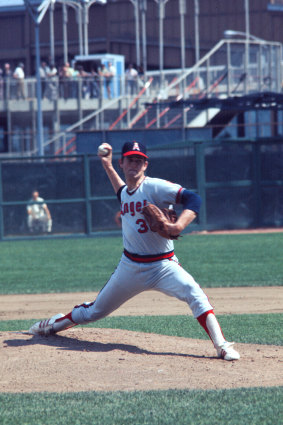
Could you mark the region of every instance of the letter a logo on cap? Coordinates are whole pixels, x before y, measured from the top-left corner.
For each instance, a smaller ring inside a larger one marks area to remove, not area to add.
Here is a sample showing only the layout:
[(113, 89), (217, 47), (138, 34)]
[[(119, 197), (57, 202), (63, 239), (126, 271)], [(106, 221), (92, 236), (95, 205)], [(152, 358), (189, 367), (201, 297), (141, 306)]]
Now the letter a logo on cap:
[(122, 156), (137, 155), (143, 156), (144, 158), (148, 158), (148, 156), (146, 154), (146, 147), (141, 143), (135, 142), (137, 141), (133, 141), (131, 142), (127, 142), (123, 145), (122, 150)]
[(133, 148), (131, 149), (136, 150), (140, 151), (140, 148), (138, 142), (135, 142), (134, 140), (133, 144)]

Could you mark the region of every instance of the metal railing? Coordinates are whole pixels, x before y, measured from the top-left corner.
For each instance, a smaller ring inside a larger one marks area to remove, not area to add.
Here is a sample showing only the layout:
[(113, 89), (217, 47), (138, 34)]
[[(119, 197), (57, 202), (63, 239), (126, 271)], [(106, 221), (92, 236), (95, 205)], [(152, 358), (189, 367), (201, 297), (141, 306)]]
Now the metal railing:
[[(109, 85), (110, 89), (109, 94), (107, 89), (108, 85), (105, 79), (101, 77), (89, 76), (63, 78), (57, 77), (41, 78), (42, 99), (51, 101), (60, 100), (68, 100), (81, 98), (86, 100), (91, 99), (111, 99), (123, 95), (135, 95), (144, 85), (143, 78), (137, 77), (132, 80), (128, 80), (125, 76), (122, 77), (118, 76), (114, 77)], [(24, 100), (28, 101), (36, 99), (36, 77), (29, 77), (19, 80), (12, 77), (0, 78), (0, 101)]]
[[(161, 76), (159, 71), (148, 71), (147, 75), (130, 82), (124, 76), (114, 78), (110, 89), (111, 100), (109, 99), (105, 80), (98, 77), (78, 77), (71, 79), (54, 78), (42, 80), (42, 108), (43, 114), (49, 115), (50, 127), (45, 129), (44, 146), (47, 154), (74, 152), (73, 147), (67, 144), (74, 136), (73, 131), (79, 129), (124, 129), (139, 125), (144, 128), (154, 127), (159, 128), (161, 116), (170, 114), (162, 108), (162, 102), (170, 100), (178, 100), (191, 98), (240, 96), (251, 93), (264, 91), (281, 92), (282, 76), (282, 43), (234, 39), (236, 40), (221, 40), (197, 63), (192, 68), (164, 70)], [(34, 155), (37, 151), (35, 140), (35, 115), (37, 110), (36, 97), (36, 78), (27, 78), (21, 83), (12, 78), (7, 80), (0, 80), (0, 111), (7, 113), (7, 133), (9, 153), (18, 153), (23, 151), (27, 154)], [(164, 128), (172, 125), (187, 126), (190, 118), (187, 116), (188, 108), (183, 114), (184, 119), (177, 121), (176, 117), (169, 117)], [(24, 129), (16, 122), (21, 113), (27, 113), (26, 125)], [(161, 104), (155, 110), (155, 115), (149, 116), (148, 103)], [(60, 118), (62, 114), (69, 115), (69, 122), (64, 124)]]
[[(165, 80), (164, 85), (160, 87), (159, 98), (166, 99), (177, 94), (181, 95), (185, 98), (191, 94), (185, 92), (185, 88), (197, 77), (201, 78), (199, 86), (200, 91), (207, 91), (213, 82), (226, 70), (228, 74), (227, 79), (222, 86), (220, 95), (230, 96), (233, 92), (238, 95), (242, 95), (257, 91), (263, 91), (267, 89), (276, 92), (281, 92), (282, 74), (282, 44), (277, 42), (251, 41), (233, 39), (229, 40), (221, 40), (201, 59), (191, 68), (186, 69), (184, 73), (182, 70), (175, 70), (164, 72)], [(177, 77), (170, 85), (168, 82), (173, 76)], [(158, 77), (156, 72), (147, 74)], [(155, 79), (155, 85), (159, 81)]]
[[(232, 39), (219, 41), (202, 59), (191, 68), (181, 69), (163, 70), (161, 77), (160, 71), (148, 71), (145, 78), (140, 76), (133, 80), (127, 80), (126, 76), (121, 76), (114, 77), (111, 86), (110, 98), (115, 98), (121, 96), (136, 96), (147, 82), (149, 78), (153, 79), (150, 89), (147, 94), (155, 94), (159, 100), (166, 99), (172, 96), (181, 95), (185, 98), (191, 96), (194, 92), (186, 92), (185, 89), (198, 77), (199, 81), (194, 90), (206, 91), (226, 69), (228, 73), (228, 78), (222, 88), (222, 93), (228, 96), (232, 93), (245, 94), (256, 91), (263, 91), (267, 89), (277, 92), (281, 91), (282, 75), (282, 44), (277, 42), (270, 42)], [(64, 100), (79, 99), (108, 99), (106, 81), (98, 76), (90, 76), (82, 77), (78, 76), (71, 78), (63, 78), (55, 77), (42, 79), (42, 99), (53, 101), (60, 99)], [(36, 77), (29, 77), (22, 81), (12, 78), (0, 79), (0, 100), (31, 100), (36, 98)]]

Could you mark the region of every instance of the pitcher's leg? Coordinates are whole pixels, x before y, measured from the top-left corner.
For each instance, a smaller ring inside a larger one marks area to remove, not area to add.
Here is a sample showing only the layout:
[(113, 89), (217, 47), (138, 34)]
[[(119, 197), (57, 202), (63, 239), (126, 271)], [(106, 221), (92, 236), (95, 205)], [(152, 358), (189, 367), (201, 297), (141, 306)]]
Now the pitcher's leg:
[(121, 260), (117, 268), (107, 283), (99, 293), (96, 300), (92, 302), (87, 302), (77, 306), (67, 315), (59, 314), (49, 319), (37, 322), (30, 328), (29, 333), (35, 335), (43, 335), (47, 336), (56, 333), (74, 326), (78, 324), (83, 324), (98, 320), (106, 316), (116, 309), (122, 304), (145, 289), (142, 280), (139, 280), (138, 266), (129, 260)]
[(240, 354), (233, 348), (234, 343), (226, 341), (221, 328), (214, 314), (213, 310), (203, 313), (201, 316), (197, 317), (197, 320), (207, 333), (214, 345), (217, 351), (217, 356), (222, 359), (231, 361), (232, 360), (237, 360), (240, 358)]
[(138, 270), (136, 264), (130, 264), (128, 260), (124, 261), (122, 259), (117, 268), (109, 280), (100, 292), (94, 302), (81, 304), (75, 307), (72, 311), (72, 320), (78, 324), (82, 324), (98, 320), (108, 315), (119, 307), (128, 300), (144, 290), (144, 288), (138, 277)]
[(194, 317), (196, 318), (205, 312), (213, 309), (206, 295), (199, 285), (190, 274), (183, 269), (175, 260), (165, 260), (163, 266), (159, 281), (155, 285), (153, 289), (160, 291), (166, 294), (177, 298), (188, 303), (189, 306), (192, 311)]
[(165, 264), (162, 278), (154, 288), (168, 295), (174, 296), (179, 299), (187, 302), (191, 309), (195, 318), (196, 318), (207, 333), (212, 341), (217, 351), (217, 356), (225, 360), (236, 360), (240, 358), (239, 353), (233, 348), (233, 344), (226, 341), (220, 326), (214, 314), (213, 309), (205, 293), (195, 281), (192, 276), (188, 273), (174, 261)]

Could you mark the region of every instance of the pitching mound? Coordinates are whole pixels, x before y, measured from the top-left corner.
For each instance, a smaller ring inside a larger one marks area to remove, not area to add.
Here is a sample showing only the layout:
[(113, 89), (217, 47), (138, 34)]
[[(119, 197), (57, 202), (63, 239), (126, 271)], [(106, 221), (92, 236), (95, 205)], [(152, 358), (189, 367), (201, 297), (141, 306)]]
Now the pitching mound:
[[(210, 341), (141, 333), (122, 330), (81, 328), (77, 327), (48, 338), (28, 335), (24, 332), (0, 332), (0, 341), (2, 348), (0, 352), (1, 392), (26, 392), (45, 391), (56, 392), (136, 390), (167, 389), (212, 389), (223, 388), (275, 386), (283, 385), (282, 367), (283, 363), (283, 347), (245, 344), (236, 344), (242, 358), (238, 361), (226, 362), (215, 358), (216, 353)], [(206, 290), (215, 308), (217, 314), (270, 313), (279, 312), (283, 301), (283, 286), (263, 288), (218, 288)], [(0, 320), (48, 318), (60, 311), (67, 313), (77, 303), (94, 299), (96, 294), (82, 293), (71, 294), (11, 295), (0, 296), (1, 307)], [(113, 314), (118, 315), (165, 315), (188, 314), (189, 310), (186, 304), (156, 292), (148, 292), (139, 295), (126, 303)]]
[(45, 391), (56, 392), (136, 390), (169, 389), (212, 389), (261, 386), (278, 386), (283, 385), (282, 369), (283, 347), (241, 344), (236, 344), (242, 356), (241, 361), (227, 362), (215, 358), (215, 351), (209, 341), (197, 340), (118, 330), (102, 329), (77, 328), (60, 335), (49, 337), (35, 337), (21, 333), (6, 332), (0, 334), (1, 345), (4, 346), (1, 355), (1, 387), (3, 392), (26, 392)]

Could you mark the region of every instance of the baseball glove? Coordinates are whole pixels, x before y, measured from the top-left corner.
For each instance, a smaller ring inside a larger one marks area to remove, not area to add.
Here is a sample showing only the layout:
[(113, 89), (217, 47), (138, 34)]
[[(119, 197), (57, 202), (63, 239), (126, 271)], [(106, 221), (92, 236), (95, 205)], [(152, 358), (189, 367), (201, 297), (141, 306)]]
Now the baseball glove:
[(177, 222), (177, 215), (175, 210), (166, 208), (160, 209), (155, 204), (148, 203), (142, 210), (142, 214), (144, 215), (146, 220), (150, 228), (153, 232), (157, 232), (161, 236), (167, 239), (178, 239), (180, 235), (170, 235), (166, 228), (166, 224), (171, 224)]

